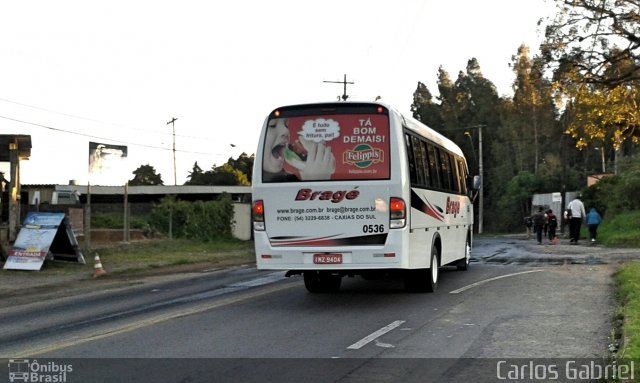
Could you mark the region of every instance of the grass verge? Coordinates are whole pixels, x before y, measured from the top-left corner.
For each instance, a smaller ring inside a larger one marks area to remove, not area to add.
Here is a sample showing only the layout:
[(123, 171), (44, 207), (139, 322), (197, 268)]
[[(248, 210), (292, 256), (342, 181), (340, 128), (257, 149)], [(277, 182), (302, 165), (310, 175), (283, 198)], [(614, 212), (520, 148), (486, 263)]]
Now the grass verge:
[[(640, 211), (633, 211), (611, 216), (605, 216), (602, 223), (598, 229), (598, 242), (610, 247), (640, 248)], [(583, 230), (582, 234), (584, 238), (589, 239), (587, 225), (583, 225)]]
[(87, 255), (88, 261), (93, 267), (93, 257), (98, 254), (103, 265), (109, 272), (129, 273), (181, 266), (196, 266), (211, 267), (244, 264), (250, 263), (255, 261), (253, 242), (249, 241), (229, 240), (209, 242), (203, 242), (191, 240), (175, 240), (161, 239), (97, 248)]
[[(154, 240), (134, 241), (127, 244), (120, 243), (96, 245), (89, 253), (83, 253), (87, 264), (81, 265), (75, 262), (62, 262), (55, 260), (46, 260), (39, 273), (29, 273), (29, 277), (33, 279), (47, 279), (66, 276), (82, 275), (90, 277), (94, 271), (94, 255), (99, 255), (101, 263), (109, 276), (139, 274), (155, 274), (223, 267), (255, 263), (255, 258), (253, 241), (223, 240), (212, 242), (207, 242), (179, 239), (172, 240), (166, 239), (152, 239)], [(24, 275), (29, 272), (12, 273), (13, 276)]]
[(621, 347), (618, 353), (618, 357), (628, 359), (640, 360), (640, 262), (631, 262), (622, 265), (616, 275), (618, 287), (617, 299), (619, 303), (618, 316), (622, 321), (622, 325), (621, 334), (622, 338)]

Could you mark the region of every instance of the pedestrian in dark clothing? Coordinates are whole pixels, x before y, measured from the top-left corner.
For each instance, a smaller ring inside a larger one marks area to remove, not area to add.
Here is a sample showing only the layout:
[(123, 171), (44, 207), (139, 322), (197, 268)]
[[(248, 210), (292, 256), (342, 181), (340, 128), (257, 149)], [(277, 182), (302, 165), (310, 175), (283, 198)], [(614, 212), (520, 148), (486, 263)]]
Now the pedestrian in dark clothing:
[(535, 233), (538, 244), (541, 244), (542, 242), (543, 227), (545, 223), (544, 209), (541, 206), (538, 210), (532, 217), (534, 228)]
[(556, 239), (556, 229), (558, 224), (557, 219), (557, 218), (551, 209), (548, 209), (546, 215), (546, 219), (548, 227), (548, 237), (550, 241), (550, 242), (554, 243)]
[(531, 217), (530, 216), (524, 218), (524, 223), (526, 227), (527, 235), (527, 239), (530, 239), (531, 237), (531, 231), (533, 226), (533, 222)]
[(592, 208), (586, 216), (586, 223), (588, 226), (592, 243), (596, 243), (597, 231), (598, 227), (602, 220), (600, 215), (595, 208)]
[(580, 230), (582, 222), (586, 215), (584, 205), (578, 196), (570, 202), (567, 206), (567, 218), (569, 219), (570, 243), (573, 244), (577, 244), (579, 239), (580, 234)]

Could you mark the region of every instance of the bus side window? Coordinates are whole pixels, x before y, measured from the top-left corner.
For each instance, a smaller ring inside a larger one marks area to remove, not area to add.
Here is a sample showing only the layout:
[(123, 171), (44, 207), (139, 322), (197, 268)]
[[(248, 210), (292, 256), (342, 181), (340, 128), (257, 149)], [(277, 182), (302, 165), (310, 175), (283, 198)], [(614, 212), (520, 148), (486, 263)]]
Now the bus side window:
[(415, 163), (415, 159), (411, 143), (411, 137), (409, 134), (405, 134), (406, 148), (408, 159), (408, 164), (410, 176), (410, 183), (413, 185), (417, 183), (417, 177)]
[(431, 187), (431, 178), (429, 168), (428, 153), (426, 148), (427, 144), (426, 142), (421, 140), (420, 143), (420, 149), (422, 154), (422, 158), (423, 160), (422, 164), (424, 171), (425, 178), (424, 185), (427, 187)]
[(447, 191), (453, 191), (452, 178), (452, 171), (450, 163), (450, 159), (448, 154), (444, 149), (438, 148), (440, 163), (442, 182), (442, 188)]
[(429, 163), (429, 169), (431, 182), (431, 186), (437, 189), (441, 188), (440, 171), (439, 166), (437, 160), (437, 154), (436, 149), (432, 144), (427, 144), (428, 157)]
[(417, 185), (425, 185), (425, 173), (424, 160), (420, 146), (420, 140), (417, 136), (412, 136), (412, 146), (414, 155), (417, 177)]
[(467, 180), (467, 174), (465, 166), (463, 161), (461, 158), (457, 158), (458, 170), (458, 179), (460, 186), (461, 191), (460, 189), (462, 195), (467, 195), (468, 192), (467, 187), (466, 178)]
[(448, 152), (449, 162), (451, 167), (452, 185), (452, 189), (455, 193), (460, 194), (461, 190), (460, 184), (460, 180), (457, 163), (453, 154), (449, 153)]

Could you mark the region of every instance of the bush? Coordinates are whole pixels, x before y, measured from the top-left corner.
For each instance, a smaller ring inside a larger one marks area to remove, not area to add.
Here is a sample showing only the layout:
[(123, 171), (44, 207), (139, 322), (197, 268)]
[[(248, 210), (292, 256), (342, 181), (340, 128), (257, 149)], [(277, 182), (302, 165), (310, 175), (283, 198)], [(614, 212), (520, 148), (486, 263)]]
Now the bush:
[(224, 193), (218, 201), (198, 201), (194, 202), (178, 201), (170, 197), (164, 198), (159, 205), (154, 207), (150, 220), (152, 227), (160, 232), (169, 233), (169, 225), (170, 221), (172, 236), (176, 238), (196, 239), (204, 241), (209, 241), (232, 238), (232, 228), (234, 209), (229, 195)]
[(598, 230), (598, 240), (605, 245), (613, 247), (640, 247), (640, 210), (636, 210), (620, 214), (609, 214), (604, 219)]
[(123, 219), (121, 214), (107, 213), (99, 213), (93, 212), (91, 215), (91, 228), (110, 229), (123, 229)]
[[(95, 229), (124, 229), (124, 221), (123, 214), (117, 213), (101, 213), (95, 212), (91, 214), (91, 227)], [(129, 216), (129, 229), (144, 229), (148, 227), (149, 223), (147, 217), (133, 216)]]
[(626, 159), (620, 163), (620, 170), (618, 175), (609, 176), (604, 178), (594, 185), (588, 188), (583, 191), (583, 201), (586, 207), (595, 207), (601, 215), (610, 214), (615, 215), (640, 209), (640, 198), (636, 198), (637, 191), (640, 190), (640, 156), (626, 158)]

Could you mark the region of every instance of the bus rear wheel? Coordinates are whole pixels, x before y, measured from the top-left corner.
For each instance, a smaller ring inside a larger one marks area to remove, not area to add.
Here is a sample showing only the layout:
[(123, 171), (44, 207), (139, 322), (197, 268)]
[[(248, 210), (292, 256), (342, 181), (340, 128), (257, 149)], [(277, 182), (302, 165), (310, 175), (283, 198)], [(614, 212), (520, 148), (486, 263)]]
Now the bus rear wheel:
[(341, 285), (342, 275), (332, 274), (328, 272), (310, 271), (305, 271), (303, 274), (304, 284), (309, 293), (334, 293), (339, 291)]
[(468, 270), (470, 262), (471, 254), (471, 244), (469, 240), (468, 238), (465, 244), (465, 257), (457, 261), (456, 266), (457, 266), (457, 270), (464, 271)]
[(407, 271), (404, 279), (405, 289), (411, 292), (435, 292), (437, 288), (439, 277), (439, 267), (438, 252), (437, 248), (433, 247), (431, 253), (430, 268), (426, 269), (408, 270)]

